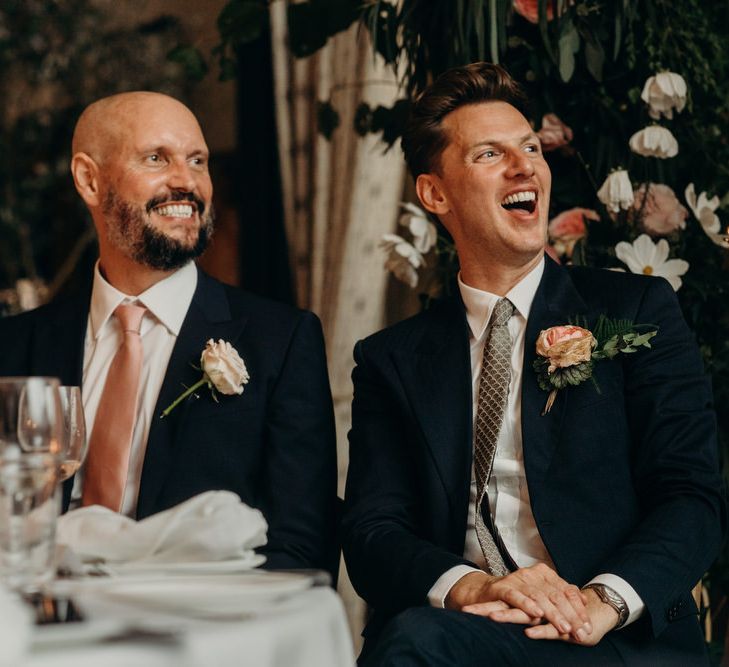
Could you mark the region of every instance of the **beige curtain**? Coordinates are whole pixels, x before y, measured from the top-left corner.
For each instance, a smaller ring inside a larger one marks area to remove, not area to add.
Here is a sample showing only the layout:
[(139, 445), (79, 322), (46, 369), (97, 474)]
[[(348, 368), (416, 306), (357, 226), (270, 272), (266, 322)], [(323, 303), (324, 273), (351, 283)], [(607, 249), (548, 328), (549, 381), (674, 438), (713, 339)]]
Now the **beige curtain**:
[[(327, 343), (329, 368), (337, 423), (340, 487), (342, 495), (348, 459), (346, 436), (350, 421), (352, 350), (355, 341), (382, 327), (387, 276), (383, 269), (384, 257), (377, 244), (381, 235), (395, 229), (404, 180), (404, 165), (398, 145), (386, 153), (378, 136), (360, 137), (353, 131), (353, 116), (359, 102), (391, 104), (399, 95), (393, 74), (374, 58), (365, 31), (356, 26), (330, 40), (326, 47), (307, 59), (293, 59), (286, 47), (286, 2), (273, 2), (271, 8), (275, 90), (286, 229), (298, 303), (321, 316)], [(347, 608), (356, 645), (359, 641), (364, 609), (343, 571), (340, 577), (340, 592)], [(329, 142), (317, 133), (316, 102), (331, 99), (342, 120)]]

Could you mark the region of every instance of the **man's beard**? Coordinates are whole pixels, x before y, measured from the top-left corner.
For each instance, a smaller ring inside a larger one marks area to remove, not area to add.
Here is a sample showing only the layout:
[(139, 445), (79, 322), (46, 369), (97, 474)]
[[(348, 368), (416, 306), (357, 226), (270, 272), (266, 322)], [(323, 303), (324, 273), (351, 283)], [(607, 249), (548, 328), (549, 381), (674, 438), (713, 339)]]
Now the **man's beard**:
[[(179, 268), (202, 254), (207, 247), (213, 232), (214, 214), (212, 203), (206, 211), (204, 202), (190, 192), (174, 192), (163, 198), (158, 197), (151, 200), (142, 208), (120, 198), (114, 190), (109, 190), (103, 204), (102, 210), (107, 222), (107, 238), (117, 248), (123, 251), (134, 261), (153, 269), (167, 271)], [(201, 221), (196, 241), (191, 245), (187, 245), (181, 241), (171, 238), (151, 226), (145, 217), (157, 205), (168, 201), (194, 201)]]

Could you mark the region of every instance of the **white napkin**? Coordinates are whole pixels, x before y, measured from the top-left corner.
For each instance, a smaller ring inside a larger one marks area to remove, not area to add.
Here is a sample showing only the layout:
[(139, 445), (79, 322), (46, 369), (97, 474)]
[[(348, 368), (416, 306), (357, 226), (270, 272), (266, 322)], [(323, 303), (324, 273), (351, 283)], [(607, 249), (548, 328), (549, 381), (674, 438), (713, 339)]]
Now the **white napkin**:
[(147, 563), (198, 562), (219, 561), (250, 556), (254, 548), (266, 544), (267, 524), (261, 512), (242, 503), (236, 494), (228, 491), (210, 491), (192, 498), (170, 509), (151, 516), (138, 522), (101, 506), (90, 506), (71, 511), (60, 517), (57, 526), (57, 543), (69, 547), (85, 561), (100, 559), (109, 563), (143, 562)]
[(29, 606), (25, 604), (16, 596), (6, 589), (0, 583), (0, 618), (2, 622), (0, 626), (0, 667), (15, 667), (23, 662), (22, 658), (25, 654), (29, 645), (33, 623), (32, 613)]

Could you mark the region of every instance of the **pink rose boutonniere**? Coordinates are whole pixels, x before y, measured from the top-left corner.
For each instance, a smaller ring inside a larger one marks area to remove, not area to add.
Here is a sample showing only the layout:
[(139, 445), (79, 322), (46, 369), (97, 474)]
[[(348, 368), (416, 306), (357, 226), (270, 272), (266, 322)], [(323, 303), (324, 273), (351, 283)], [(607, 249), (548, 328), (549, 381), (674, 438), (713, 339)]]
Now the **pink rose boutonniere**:
[(540, 388), (549, 393), (542, 415), (548, 413), (552, 407), (558, 391), (571, 385), (576, 386), (588, 379), (592, 379), (598, 393), (599, 389), (592, 375), (594, 362), (603, 359), (611, 359), (621, 353), (627, 354), (636, 352), (640, 347), (651, 348), (650, 341), (657, 333), (657, 328), (652, 325), (637, 325), (628, 320), (612, 320), (601, 314), (595, 327), (594, 333), (584, 327), (573, 324), (556, 326), (541, 331), (536, 344), (536, 351), (538, 356), (533, 365)]
[(218, 400), (216, 390), (225, 395), (241, 395), (244, 390), (244, 385), (248, 383), (250, 377), (245, 364), (234, 347), (228, 342), (221, 339), (217, 342), (209, 339), (201, 355), (200, 368), (203, 374), (201, 379), (193, 385), (189, 387), (178, 397), (161, 413), (161, 417), (166, 417), (181, 402), (205, 385), (210, 389), (212, 397), (217, 403)]

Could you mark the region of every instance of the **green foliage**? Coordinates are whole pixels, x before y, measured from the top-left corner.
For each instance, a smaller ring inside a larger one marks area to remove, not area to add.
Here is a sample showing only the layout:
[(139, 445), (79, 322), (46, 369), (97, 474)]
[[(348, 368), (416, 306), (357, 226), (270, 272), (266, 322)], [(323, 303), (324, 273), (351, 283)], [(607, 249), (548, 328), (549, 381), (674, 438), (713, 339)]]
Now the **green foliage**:
[(0, 215), (0, 288), (11, 286), (22, 277), (50, 282), (52, 294), (93, 237), (88, 216), (69, 176), (70, 146), (74, 124), (84, 106), (102, 96), (133, 89), (152, 89), (179, 95), (183, 92), (181, 66), (165, 59), (171, 48), (182, 37), (177, 21), (168, 17), (126, 28), (109, 27), (91, 0), (3, 0), (0, 6)]

